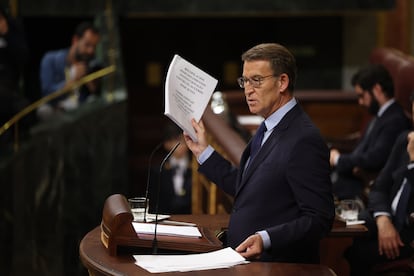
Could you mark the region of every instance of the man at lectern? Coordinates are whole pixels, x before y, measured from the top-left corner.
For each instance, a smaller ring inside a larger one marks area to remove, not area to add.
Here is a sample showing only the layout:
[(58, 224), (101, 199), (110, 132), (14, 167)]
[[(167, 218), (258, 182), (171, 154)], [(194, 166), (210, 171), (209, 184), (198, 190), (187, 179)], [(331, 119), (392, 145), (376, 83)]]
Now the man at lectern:
[(243, 67), (243, 76), (238, 79), (239, 86), (243, 89), (250, 112), (264, 117), (264, 121), (242, 154), (239, 168), (234, 167), (207, 143), (204, 125), (193, 120), (193, 126), (196, 132), (198, 141), (194, 141), (185, 133), (185, 141), (200, 164), (199, 171), (230, 195), (234, 196), (234, 204), (230, 219), (227, 235), (227, 243), (246, 258), (264, 261), (308, 263), (319, 263), (319, 242), (331, 229), (335, 212), (330, 177), (329, 151), (318, 130), (293, 96), (297, 68), (294, 56), (282, 45), (270, 43), (255, 46), (242, 55)]

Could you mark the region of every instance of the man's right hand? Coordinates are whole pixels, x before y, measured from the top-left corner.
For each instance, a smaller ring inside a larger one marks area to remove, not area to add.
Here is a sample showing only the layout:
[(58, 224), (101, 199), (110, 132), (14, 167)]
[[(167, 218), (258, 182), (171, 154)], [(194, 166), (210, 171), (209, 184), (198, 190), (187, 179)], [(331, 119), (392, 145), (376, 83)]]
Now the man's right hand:
[(198, 142), (193, 141), (191, 137), (185, 132), (184, 133), (183, 132), (185, 141), (188, 147), (198, 159), (199, 155), (206, 149), (208, 145), (204, 126), (203, 122), (200, 120), (199, 124), (193, 118), (192, 120), (192, 125), (196, 133)]
[(388, 259), (394, 259), (400, 255), (400, 247), (404, 247), (404, 244), (401, 240), (398, 232), (393, 225), (390, 217), (383, 215), (376, 218), (376, 222), (378, 229), (378, 240), (379, 254), (381, 255), (385, 254)]
[(87, 74), (88, 68), (87, 64), (84, 62), (77, 62), (73, 64), (71, 70), (73, 70), (72, 80), (78, 80), (85, 76)]

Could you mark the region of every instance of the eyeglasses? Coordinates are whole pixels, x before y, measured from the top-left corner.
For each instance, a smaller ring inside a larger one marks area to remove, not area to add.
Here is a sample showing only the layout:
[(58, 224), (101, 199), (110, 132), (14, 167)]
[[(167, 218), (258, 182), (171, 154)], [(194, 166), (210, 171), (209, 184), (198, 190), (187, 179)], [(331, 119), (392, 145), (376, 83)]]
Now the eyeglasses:
[(241, 88), (245, 88), (246, 83), (249, 82), (252, 87), (257, 88), (261, 86), (263, 80), (270, 77), (275, 77), (275, 75), (270, 75), (266, 76), (255, 76), (251, 78), (243, 77), (239, 77), (237, 80), (238, 83)]

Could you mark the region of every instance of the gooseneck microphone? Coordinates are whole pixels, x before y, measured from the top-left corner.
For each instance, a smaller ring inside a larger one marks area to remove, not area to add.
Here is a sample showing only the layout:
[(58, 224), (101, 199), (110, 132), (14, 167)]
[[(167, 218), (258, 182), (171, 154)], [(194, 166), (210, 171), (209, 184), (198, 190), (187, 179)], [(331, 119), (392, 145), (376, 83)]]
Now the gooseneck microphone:
[(147, 210), (148, 206), (148, 200), (150, 181), (150, 177), (152, 164), (151, 164), (153, 156), (154, 156), (155, 152), (157, 152), (163, 144), (165, 142), (160, 142), (152, 151), (150, 155), (148, 165), (147, 180), (145, 194), (145, 200), (144, 215), (143, 222), (147, 222), (146, 219)]
[(157, 232), (158, 218), (159, 198), (161, 184), (162, 172), (163, 167), (165, 163), (170, 157), (178, 147), (180, 144), (180, 142), (177, 142), (174, 146), (168, 153), (162, 161), (159, 168), (159, 176), (158, 183), (157, 196), (156, 203), (155, 216), (154, 235), (152, 246), (152, 248), (153, 254), (157, 254), (158, 249), (157, 238)]

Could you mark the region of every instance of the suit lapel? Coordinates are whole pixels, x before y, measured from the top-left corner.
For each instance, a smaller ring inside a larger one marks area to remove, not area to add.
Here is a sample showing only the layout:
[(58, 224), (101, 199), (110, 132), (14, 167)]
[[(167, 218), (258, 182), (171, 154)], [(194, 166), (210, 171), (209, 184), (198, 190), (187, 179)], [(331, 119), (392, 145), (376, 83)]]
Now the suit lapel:
[(272, 149), (278, 145), (283, 134), (287, 129), (293, 119), (298, 115), (301, 110), (298, 104), (287, 113), (279, 123), (280, 124), (276, 125), (271, 134), (265, 142), (253, 160), (250, 160), (247, 168), (245, 168), (250, 152), (251, 140), (242, 155), (240, 166), (240, 170), (238, 184), (236, 192), (236, 197), (252, 176), (257, 170), (260, 165)]

